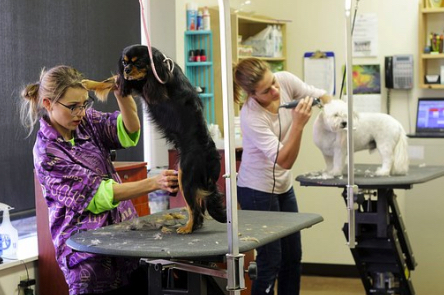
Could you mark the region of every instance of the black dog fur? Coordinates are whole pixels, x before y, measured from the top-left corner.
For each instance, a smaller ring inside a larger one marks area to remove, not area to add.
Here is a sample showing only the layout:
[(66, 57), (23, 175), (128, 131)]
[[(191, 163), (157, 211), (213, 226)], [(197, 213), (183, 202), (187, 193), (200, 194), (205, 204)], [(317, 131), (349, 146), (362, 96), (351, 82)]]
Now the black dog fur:
[[(220, 155), (210, 135), (203, 114), (203, 105), (195, 89), (177, 64), (174, 64), (174, 69), (171, 73), (166, 58), (160, 51), (152, 46), (152, 53), (157, 75), (167, 83), (162, 84), (157, 80), (150, 65), (150, 60), (147, 47), (142, 45), (130, 45), (123, 50), (118, 66), (118, 76), (99, 83), (108, 83), (110, 87), (115, 87), (114, 82), (115, 80), (122, 95), (126, 96), (131, 94), (142, 97), (146, 104), (149, 116), (168, 142), (172, 143), (179, 153), (179, 187), (186, 202), (189, 217), (186, 225), (178, 229), (178, 233), (189, 233), (201, 227), (204, 221), (204, 214), (207, 210), (209, 215), (219, 222), (226, 223), (226, 209), (223, 203), (223, 195), (219, 190), (217, 184), (220, 171)], [(103, 86), (95, 85), (92, 83), (85, 87), (96, 91), (97, 96)]]

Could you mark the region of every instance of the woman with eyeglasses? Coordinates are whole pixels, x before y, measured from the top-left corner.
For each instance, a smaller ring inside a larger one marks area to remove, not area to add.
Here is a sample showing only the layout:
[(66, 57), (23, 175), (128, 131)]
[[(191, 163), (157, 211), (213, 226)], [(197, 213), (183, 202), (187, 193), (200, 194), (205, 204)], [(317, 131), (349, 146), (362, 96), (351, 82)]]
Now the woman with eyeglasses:
[(146, 275), (138, 268), (138, 259), (111, 257), (73, 251), (65, 242), (76, 232), (95, 229), (135, 218), (137, 214), (130, 200), (139, 196), (159, 189), (177, 193), (177, 172), (172, 170), (166, 170), (156, 177), (122, 184), (111, 162), (110, 151), (135, 146), (138, 142), (140, 134), (140, 124), (135, 101), (131, 96), (125, 97), (119, 96), (119, 91), (114, 91), (120, 110), (112, 113), (102, 113), (91, 108), (93, 103), (82, 83), (83, 76), (76, 70), (71, 67), (61, 65), (42, 72), (38, 82), (27, 85), (22, 92), (23, 101), (21, 111), (21, 121), (31, 134), (38, 120), (40, 124), (33, 152), (35, 172), (41, 185), (48, 208), (51, 235), (55, 247), (56, 259), (65, 277), (71, 295), (80, 294), (147, 294)]

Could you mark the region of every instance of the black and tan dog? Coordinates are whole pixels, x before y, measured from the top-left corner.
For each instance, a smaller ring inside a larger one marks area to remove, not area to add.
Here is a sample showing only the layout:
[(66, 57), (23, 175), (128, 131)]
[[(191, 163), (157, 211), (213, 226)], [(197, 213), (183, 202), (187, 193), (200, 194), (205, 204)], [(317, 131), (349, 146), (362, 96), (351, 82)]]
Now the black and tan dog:
[(220, 171), (220, 156), (210, 135), (203, 114), (203, 106), (197, 92), (177, 64), (167, 58), (156, 48), (152, 47), (153, 60), (157, 74), (166, 84), (161, 83), (155, 78), (147, 47), (140, 45), (132, 45), (123, 50), (118, 66), (118, 74), (102, 82), (84, 80), (84, 85), (87, 89), (95, 91), (99, 99), (106, 99), (109, 91), (117, 84), (122, 96), (126, 96), (131, 94), (142, 97), (146, 104), (150, 117), (168, 142), (172, 143), (179, 153), (179, 184), (180, 190), (186, 202), (189, 218), (185, 226), (179, 228), (176, 232), (185, 234), (201, 227), (203, 223), (205, 211), (208, 211), (209, 215), (219, 222), (226, 223), (226, 210), (223, 203), (223, 194), (218, 190), (217, 183)]

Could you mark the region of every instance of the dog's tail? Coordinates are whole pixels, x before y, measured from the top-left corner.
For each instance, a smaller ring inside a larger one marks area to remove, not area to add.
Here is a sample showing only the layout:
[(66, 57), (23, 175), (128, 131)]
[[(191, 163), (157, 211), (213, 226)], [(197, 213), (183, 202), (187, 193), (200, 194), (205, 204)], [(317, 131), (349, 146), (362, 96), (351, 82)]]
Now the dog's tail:
[(394, 149), (394, 159), (391, 174), (394, 175), (405, 175), (408, 173), (409, 167), (408, 146), (407, 137), (401, 126), (402, 131), (400, 134), (399, 138)]
[(116, 89), (117, 74), (105, 80), (100, 82), (86, 79), (82, 80), (82, 84), (87, 90), (96, 92), (95, 93), (95, 94), (100, 101), (106, 101), (110, 91)]
[(222, 223), (226, 223), (227, 219), (226, 208), (223, 201), (224, 199), (224, 195), (216, 188), (211, 194), (207, 196), (205, 201), (208, 213), (213, 218), (217, 221)]

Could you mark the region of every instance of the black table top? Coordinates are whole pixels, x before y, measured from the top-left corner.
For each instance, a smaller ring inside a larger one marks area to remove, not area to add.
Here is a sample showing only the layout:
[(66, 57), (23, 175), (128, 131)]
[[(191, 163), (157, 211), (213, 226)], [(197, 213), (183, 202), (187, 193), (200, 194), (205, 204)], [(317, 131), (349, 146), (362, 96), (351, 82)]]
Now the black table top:
[[(202, 228), (187, 235), (177, 234), (174, 228), (172, 233), (163, 234), (156, 224), (167, 213), (179, 212), (185, 214), (179, 209), (173, 209), (167, 211), (141, 217), (132, 221), (128, 221), (94, 230), (81, 232), (74, 235), (67, 242), (68, 246), (78, 251), (100, 254), (143, 258), (180, 259), (223, 257), (228, 253), (228, 243), (227, 224), (223, 224), (211, 219), (205, 220)], [(286, 236), (323, 221), (321, 215), (309, 213), (297, 213), (238, 210), (239, 252), (245, 252)]]
[[(371, 164), (355, 164), (354, 175), (354, 182), (359, 188), (376, 189), (383, 188), (404, 189), (408, 189), (412, 188), (413, 184), (420, 184), (444, 176), (444, 166), (426, 166), (410, 165), (408, 174), (404, 176), (375, 176), (375, 171), (381, 165)], [(345, 168), (343, 177), (335, 178), (324, 178), (321, 171), (311, 172), (297, 176), (296, 179), (303, 186), (346, 187), (348, 184), (347, 171)]]

